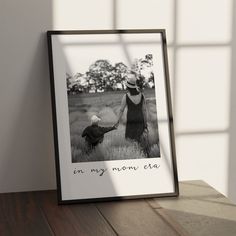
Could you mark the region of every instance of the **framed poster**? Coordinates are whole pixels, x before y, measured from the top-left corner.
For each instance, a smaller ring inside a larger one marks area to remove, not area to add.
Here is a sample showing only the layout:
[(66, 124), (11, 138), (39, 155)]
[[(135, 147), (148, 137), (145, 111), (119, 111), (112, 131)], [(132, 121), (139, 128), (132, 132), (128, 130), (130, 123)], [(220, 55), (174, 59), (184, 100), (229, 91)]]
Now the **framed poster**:
[(49, 55), (53, 117), (56, 169), (57, 177), (58, 199), (59, 204), (69, 203), (81, 201), (96, 201), (147, 197), (178, 196), (178, 183), (171, 102), (165, 30), (96, 30), (91, 31), (47, 31)]

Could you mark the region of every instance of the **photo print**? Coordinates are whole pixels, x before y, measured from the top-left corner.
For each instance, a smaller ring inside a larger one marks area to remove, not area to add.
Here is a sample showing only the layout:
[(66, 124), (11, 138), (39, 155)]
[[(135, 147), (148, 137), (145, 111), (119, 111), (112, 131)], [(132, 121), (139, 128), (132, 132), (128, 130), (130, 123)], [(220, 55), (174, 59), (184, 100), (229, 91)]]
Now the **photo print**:
[(148, 158), (156, 158), (160, 157), (158, 128), (155, 89), (155, 84), (153, 68), (153, 56), (150, 52), (139, 58), (134, 58), (130, 67), (120, 60), (113, 64), (106, 58), (98, 59), (86, 66), (87, 70), (82, 73), (79, 71), (72, 75), (68, 71), (66, 74), (70, 127), (71, 146), (72, 162), (104, 161), (113, 160)]

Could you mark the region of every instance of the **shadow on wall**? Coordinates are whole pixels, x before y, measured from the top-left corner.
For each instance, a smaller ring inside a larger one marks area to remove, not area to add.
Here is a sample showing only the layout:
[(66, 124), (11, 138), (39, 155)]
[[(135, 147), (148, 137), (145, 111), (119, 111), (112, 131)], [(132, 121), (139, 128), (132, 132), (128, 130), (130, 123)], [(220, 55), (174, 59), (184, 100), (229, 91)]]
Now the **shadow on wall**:
[(23, 1), (7, 1), (3, 0), (0, 4), (0, 27), (2, 32), (0, 41), (1, 55), (0, 72), (1, 70), (0, 90), (1, 88), (0, 97), (1, 116), (0, 129), (0, 192), (9, 192), (33, 190), (50, 189), (55, 187), (55, 176), (52, 129), (50, 99), (50, 94), (46, 39), (45, 34), (46, 30), (52, 28), (52, 2), (47, 0), (39, 1), (21, 0)]

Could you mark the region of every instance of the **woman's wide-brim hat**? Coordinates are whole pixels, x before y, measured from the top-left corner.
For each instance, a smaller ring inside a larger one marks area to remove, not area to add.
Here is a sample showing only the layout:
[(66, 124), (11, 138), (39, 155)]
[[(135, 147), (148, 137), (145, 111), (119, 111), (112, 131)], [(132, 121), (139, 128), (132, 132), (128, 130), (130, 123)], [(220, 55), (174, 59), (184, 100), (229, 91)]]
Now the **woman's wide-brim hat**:
[(129, 76), (126, 81), (126, 86), (130, 88), (136, 88), (137, 90), (137, 80), (135, 76), (136, 75), (132, 76), (133, 77)]

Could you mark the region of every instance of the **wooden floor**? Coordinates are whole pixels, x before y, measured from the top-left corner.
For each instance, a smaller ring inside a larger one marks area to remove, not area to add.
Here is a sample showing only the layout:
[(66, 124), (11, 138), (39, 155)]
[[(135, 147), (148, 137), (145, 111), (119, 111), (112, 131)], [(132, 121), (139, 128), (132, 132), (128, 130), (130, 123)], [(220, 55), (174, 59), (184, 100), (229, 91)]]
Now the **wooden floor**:
[(103, 235), (158, 235), (162, 236), (183, 235), (216, 236), (220, 235), (229, 236), (236, 236), (236, 206), (232, 204), (222, 195), (208, 185), (201, 181), (180, 182), (180, 197), (178, 198), (128, 200), (99, 203), (65, 205), (57, 206), (56, 191), (48, 191), (0, 194), (0, 235), (28, 235), (32, 236), (37, 235), (41, 236), (48, 235), (83, 235)]

